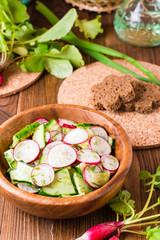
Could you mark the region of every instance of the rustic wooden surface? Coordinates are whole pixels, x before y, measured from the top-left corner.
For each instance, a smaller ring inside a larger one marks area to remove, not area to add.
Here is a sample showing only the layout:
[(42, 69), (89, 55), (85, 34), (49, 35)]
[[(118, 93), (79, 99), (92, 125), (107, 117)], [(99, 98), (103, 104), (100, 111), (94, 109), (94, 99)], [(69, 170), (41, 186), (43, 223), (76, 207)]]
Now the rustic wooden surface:
[[(69, 240), (74, 239), (82, 234), (87, 229), (96, 224), (106, 221), (111, 221), (115, 219), (115, 215), (111, 211), (108, 206), (106, 206), (95, 212), (86, 216), (75, 219), (63, 220), (48, 220), (30, 215), (14, 207), (0, 195), (0, 240), (7, 240)], [(13, 96), (0, 99), (0, 124), (1, 124), (10, 117), (24, 110), (44, 104), (55, 103), (58, 89), (60, 85), (61, 81), (45, 73), (41, 77), (35, 84), (20, 93)], [(128, 178), (124, 186), (124, 188), (131, 192), (132, 198), (136, 200), (136, 206), (139, 211), (144, 204), (147, 196), (146, 189), (143, 183), (137, 177), (139, 171), (143, 169), (148, 170), (154, 173), (157, 166), (160, 165), (160, 148), (155, 149), (141, 150), (134, 151), (132, 167)], [(100, 36), (94, 41), (120, 51), (133, 57), (139, 60), (146, 61), (160, 65), (160, 47), (148, 48), (141, 48), (132, 46), (121, 41), (118, 38), (114, 31), (113, 26), (114, 13), (110, 15), (106, 14), (102, 14), (104, 34)], [(48, 6), (60, 17), (61, 17), (70, 9), (71, 5), (67, 5), (63, 0), (42, 0)], [(38, 13), (34, 10), (34, 0), (29, 6), (29, 12), (31, 15), (31, 21), (37, 26), (43, 26), (48, 27), (50, 26), (46, 20)], [(126, 240), (137, 240), (146, 239), (142, 237), (126, 234), (121, 236), (121, 239)], [(90, 13), (86, 11), (79, 12), (80, 17), (90, 19), (97, 15), (94, 13)], [(87, 64), (94, 60), (84, 54), (84, 58)], [(153, 198), (154, 202), (159, 194), (157, 191)], [(159, 211), (154, 210), (155, 213)]]

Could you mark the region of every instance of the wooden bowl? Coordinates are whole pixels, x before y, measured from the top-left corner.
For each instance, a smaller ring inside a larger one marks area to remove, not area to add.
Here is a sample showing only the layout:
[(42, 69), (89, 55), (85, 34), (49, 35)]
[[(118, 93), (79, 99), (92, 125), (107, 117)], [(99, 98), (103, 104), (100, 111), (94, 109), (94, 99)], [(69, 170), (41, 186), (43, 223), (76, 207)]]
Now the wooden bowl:
[[(31, 214), (42, 217), (55, 219), (70, 218), (82, 216), (90, 213), (100, 208), (110, 201), (118, 192), (122, 186), (126, 178), (128, 172), (131, 166), (132, 158), (132, 148), (129, 140), (125, 132), (119, 124), (107, 116), (99, 112), (89, 108), (73, 105), (55, 104), (38, 107), (25, 111), (11, 118), (4, 123), (0, 127), (0, 193), (15, 206)], [(26, 125), (29, 124), (39, 117), (45, 118), (49, 120), (53, 119), (62, 118), (76, 121), (77, 122), (81, 122), (99, 124), (105, 127), (109, 134), (116, 139), (115, 151), (115, 155), (120, 162), (120, 166), (117, 172), (109, 182), (102, 187), (90, 193), (84, 195), (71, 197), (59, 198), (49, 197), (28, 193), (11, 184), (5, 175), (8, 165), (4, 157), (4, 153), (8, 148), (12, 141), (13, 135)]]

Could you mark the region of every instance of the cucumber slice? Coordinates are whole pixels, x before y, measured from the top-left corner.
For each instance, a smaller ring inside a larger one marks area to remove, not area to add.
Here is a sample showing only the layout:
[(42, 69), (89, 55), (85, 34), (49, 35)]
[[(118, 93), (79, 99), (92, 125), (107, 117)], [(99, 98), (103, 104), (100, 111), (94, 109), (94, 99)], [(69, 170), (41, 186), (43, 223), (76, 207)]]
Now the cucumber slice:
[(82, 175), (75, 171), (73, 174), (73, 180), (77, 190), (79, 194), (80, 195), (88, 193), (92, 191), (92, 187), (91, 189), (86, 182), (84, 180), (82, 176)]
[(33, 184), (31, 177), (31, 172), (33, 168), (34, 167), (30, 166), (27, 164), (23, 162), (18, 162), (17, 164), (17, 168), (14, 170), (12, 170), (9, 172), (11, 180), (15, 182), (24, 182), (28, 183)]
[(47, 123), (45, 127), (46, 127), (45, 131), (46, 129), (46, 132), (50, 132), (56, 130), (60, 130), (60, 126), (58, 124), (56, 120), (53, 119), (51, 120)]
[(32, 124), (28, 125), (23, 128), (17, 133), (13, 136), (13, 142), (11, 146), (10, 147), (10, 148), (14, 148), (18, 142), (19, 142), (26, 139), (30, 136), (31, 136), (34, 130), (40, 125), (38, 121), (34, 122)]
[(83, 149), (89, 149), (90, 148), (89, 141), (88, 139), (86, 142), (85, 140), (85, 142), (78, 145), (76, 145)]
[(17, 164), (17, 163), (14, 158), (13, 153), (13, 149), (10, 149), (4, 152), (4, 156), (10, 168), (11, 169), (15, 169)]
[(55, 178), (53, 182), (49, 185), (44, 187), (42, 187), (42, 191), (40, 191), (40, 194), (53, 196), (57, 196), (69, 194), (76, 194), (76, 192), (72, 183), (69, 172), (67, 168), (64, 168), (55, 173)]
[(41, 124), (36, 130), (33, 135), (32, 139), (35, 140), (39, 145), (41, 150), (42, 149), (45, 147), (46, 143), (45, 138), (46, 140), (45, 133), (45, 124)]
[(109, 143), (114, 150), (115, 147), (115, 139), (111, 137), (109, 137), (108, 140)]
[(61, 127), (61, 132), (65, 135), (72, 130), (71, 128), (67, 128)]
[(83, 172), (84, 168), (88, 165), (87, 164), (83, 162), (79, 164), (75, 167), (77, 169), (78, 173), (82, 174), (83, 176)]

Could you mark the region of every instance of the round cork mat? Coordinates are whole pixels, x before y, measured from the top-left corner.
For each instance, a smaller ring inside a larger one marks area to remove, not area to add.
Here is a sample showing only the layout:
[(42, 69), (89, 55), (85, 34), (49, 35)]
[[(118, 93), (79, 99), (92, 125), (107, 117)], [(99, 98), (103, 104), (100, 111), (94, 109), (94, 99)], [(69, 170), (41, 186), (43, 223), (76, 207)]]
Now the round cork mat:
[(90, 11), (99, 12), (97, 13), (106, 12), (111, 13), (112, 11), (117, 9), (121, 2), (122, 4), (123, 0), (65, 0), (67, 4), (68, 3), (69, 3), (73, 5), (73, 7), (77, 7), (81, 10), (84, 9)]
[(10, 65), (4, 73), (3, 76), (3, 82), (1, 86), (0, 87), (0, 98), (12, 95), (13, 94), (15, 94), (20, 91), (26, 88), (32, 84), (39, 78), (42, 73), (23, 72), (18, 66), (13, 64), (14, 65)]
[[(75, 104), (85, 106), (92, 107), (89, 100), (90, 94), (90, 90), (92, 86), (103, 81), (103, 79), (110, 75), (124, 76), (124, 74), (118, 71), (99, 62), (96, 62), (83, 67), (79, 69), (72, 73), (69, 77), (65, 79), (60, 87), (58, 94), (58, 103)], [(130, 138), (133, 148), (151, 148), (160, 146), (160, 106), (158, 109), (154, 109), (153, 112), (147, 114), (143, 114), (136, 112), (125, 112), (117, 113), (104, 110), (103, 112), (112, 118), (116, 121), (123, 127)], [(160, 66), (144, 62), (139, 62), (151, 71), (160, 79)], [(115, 60), (115, 61), (140, 75), (144, 75), (132, 65), (124, 60)]]

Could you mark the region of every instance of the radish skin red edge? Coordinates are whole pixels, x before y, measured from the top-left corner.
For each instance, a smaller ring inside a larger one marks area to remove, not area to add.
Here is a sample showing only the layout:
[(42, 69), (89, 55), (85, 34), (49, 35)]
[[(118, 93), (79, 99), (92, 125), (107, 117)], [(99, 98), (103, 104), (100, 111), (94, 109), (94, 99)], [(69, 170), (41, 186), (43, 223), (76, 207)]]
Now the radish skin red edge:
[(77, 152), (71, 146), (64, 143), (60, 143), (62, 144), (57, 144), (57, 145), (51, 148), (48, 154), (47, 160), (49, 165), (53, 167), (54, 168), (58, 169), (70, 166), (71, 165), (77, 160)]
[[(89, 166), (86, 166), (83, 171), (83, 173), (84, 181), (91, 187), (95, 189), (99, 188), (99, 186), (95, 185), (97, 184), (92, 183), (90, 175), (88, 170)], [(100, 170), (98, 171), (101, 172), (101, 169), (97, 166), (96, 165), (96, 169)]]
[(51, 134), (48, 132), (46, 132), (45, 135), (46, 144), (50, 143), (51, 139)]
[(64, 142), (67, 144), (71, 144), (72, 146), (72, 144), (76, 145), (81, 144), (87, 141), (89, 137), (89, 136), (86, 130), (80, 128), (76, 128), (72, 130), (66, 134), (64, 138)]
[[(124, 223), (122, 222), (108, 222), (100, 224), (99, 224), (93, 227), (88, 230), (80, 237), (75, 240), (101, 240), (107, 237), (111, 234), (115, 232), (118, 228), (124, 225)], [(115, 238), (111, 239), (114, 240), (114, 239)]]
[(105, 156), (104, 154), (101, 158), (101, 162), (104, 169), (110, 171), (111, 176), (112, 175), (116, 173), (115, 172), (118, 170), (119, 166), (119, 162), (118, 161), (114, 156), (105, 154)]
[[(18, 143), (17, 144), (14, 149), (13, 152), (13, 154), (15, 161), (22, 161), (26, 163), (30, 163), (37, 159), (40, 153), (40, 149), (39, 145), (36, 141), (29, 139), (25, 140), (24, 140)], [(32, 149), (30, 148), (32, 144), (33, 145), (35, 146), (32, 146)], [(29, 144), (30, 142), (30, 145), (27, 146), (27, 144)]]
[(109, 137), (105, 129), (99, 126), (92, 126), (91, 129), (93, 131), (94, 135), (100, 136), (101, 137), (108, 141)]
[(48, 185), (52, 183), (54, 179), (55, 175), (55, 173), (51, 165), (44, 163), (42, 163), (37, 165), (32, 169), (31, 176), (32, 180), (35, 185), (39, 187), (43, 187)]
[(62, 119), (58, 119), (58, 123), (60, 127), (68, 128), (72, 128), (70, 129), (75, 128), (76, 128), (76, 123), (74, 121)]
[(43, 124), (47, 124), (48, 122), (49, 121), (43, 118), (39, 118), (34, 121), (32, 122), (34, 122), (38, 121), (40, 125)]
[(101, 160), (99, 155), (94, 151), (89, 149), (81, 149), (83, 150), (79, 150), (77, 153), (77, 159), (79, 162), (83, 162), (90, 165), (95, 165), (99, 163), (100, 163)]
[(111, 153), (112, 149), (109, 143), (103, 138), (99, 136), (93, 136), (89, 141), (90, 148), (96, 152), (101, 156), (106, 154), (109, 155)]

